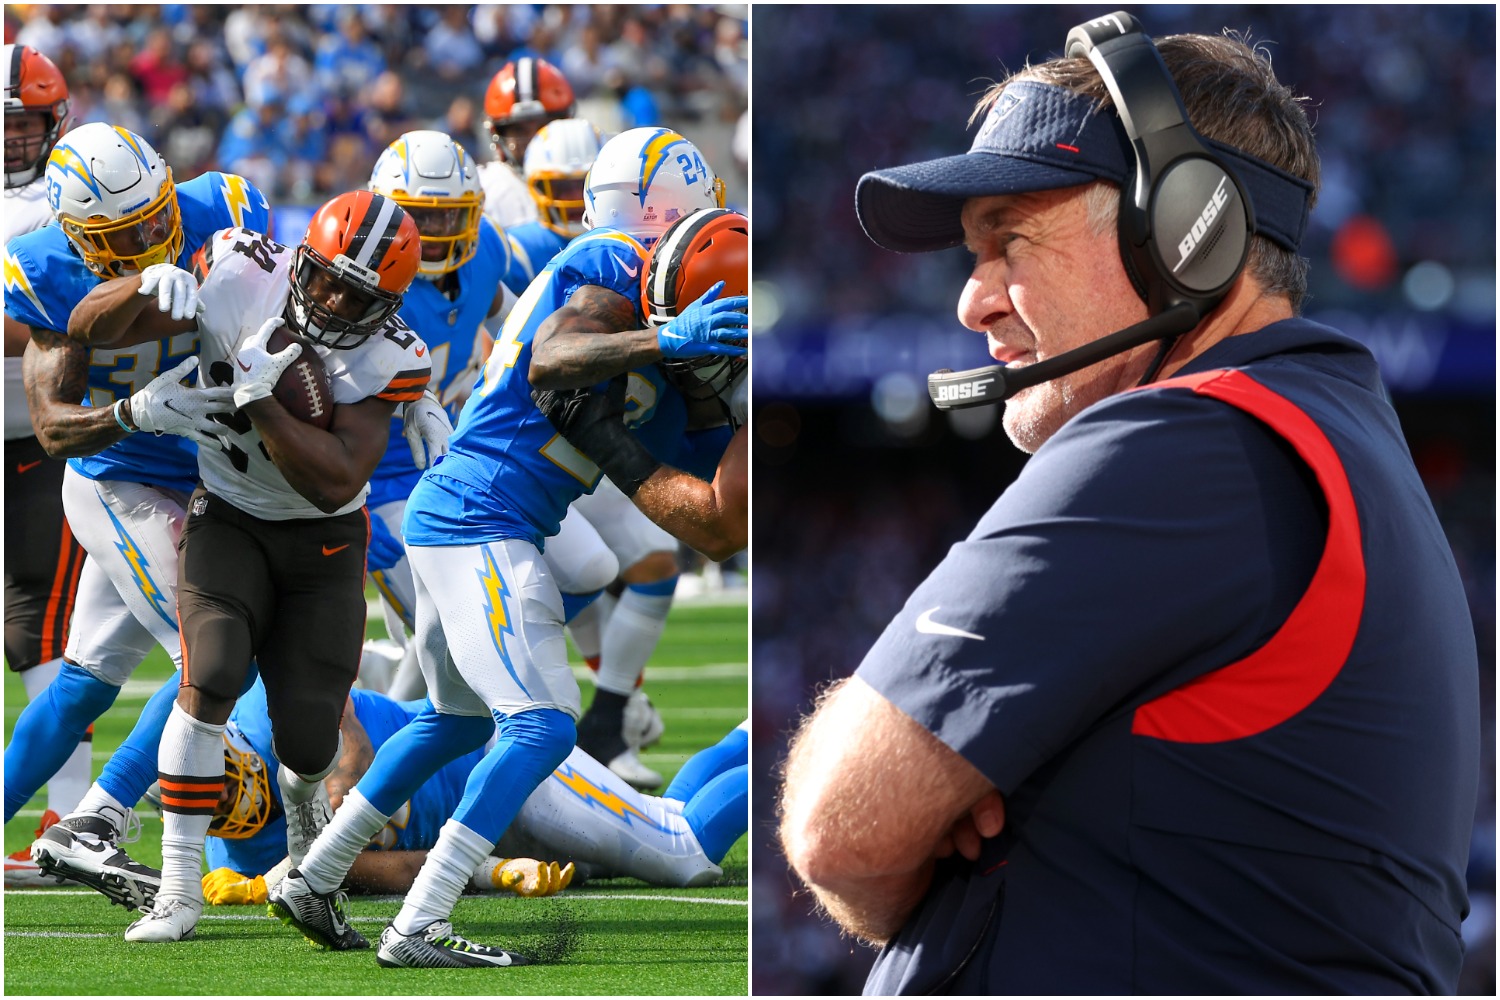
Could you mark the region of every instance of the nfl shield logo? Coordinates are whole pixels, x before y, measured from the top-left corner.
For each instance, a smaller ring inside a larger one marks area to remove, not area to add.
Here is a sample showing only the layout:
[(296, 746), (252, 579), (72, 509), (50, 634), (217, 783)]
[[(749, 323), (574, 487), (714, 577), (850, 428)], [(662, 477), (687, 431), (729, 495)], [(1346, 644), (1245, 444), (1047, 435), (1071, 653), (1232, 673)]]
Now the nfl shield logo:
[(200, 515), (204, 513), (206, 509), (207, 503), (206, 497), (199, 497), (193, 500), (191, 511), (192, 515)]

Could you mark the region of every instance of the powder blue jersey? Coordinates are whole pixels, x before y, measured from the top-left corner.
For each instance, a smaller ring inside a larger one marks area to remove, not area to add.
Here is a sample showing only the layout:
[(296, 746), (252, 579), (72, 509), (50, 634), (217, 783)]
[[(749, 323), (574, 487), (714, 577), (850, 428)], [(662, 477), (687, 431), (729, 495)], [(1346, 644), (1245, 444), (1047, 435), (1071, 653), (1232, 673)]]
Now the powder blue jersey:
[(569, 242), (568, 238), (550, 229), (538, 222), (530, 222), (508, 228), (506, 232), (512, 244), (512, 249), (520, 269), (524, 270), (529, 280), (541, 271)]
[[(458, 291), (451, 299), (438, 289), (441, 282), (416, 279), (405, 294), (399, 315), (426, 344), (432, 361), (431, 386), (442, 400), (448, 388), (464, 371), (474, 353), (477, 328), (484, 322), (499, 285), (504, 284), (516, 295), (523, 293), (532, 275), (518, 264), (507, 239), (486, 217), (481, 222), (476, 254), (457, 271)], [(388, 449), (372, 477), (368, 505), (372, 508), (407, 497), (420, 476), (404, 437), (401, 417), (393, 418)]]
[[(408, 545), (468, 545), (519, 537), (541, 547), (545, 537), (554, 534), (571, 501), (594, 489), (602, 475), (596, 464), (565, 441), (533, 403), (528, 375), (534, 331), (583, 285), (602, 286), (637, 303), (646, 250), (623, 232), (601, 229), (581, 235), (550, 261), (517, 302), (494, 346), (485, 370), (461, 413), (445, 460), (424, 473), (406, 510), (402, 533)], [(686, 424), (685, 404), (653, 366), (629, 373), (626, 422), (656, 454), (674, 447)]]
[[(470, 771), (484, 754), (481, 748), (447, 764), (419, 787), (412, 799), (400, 807), (369, 845), (372, 849), (399, 850), (429, 849), (435, 845), (441, 826), (457, 807)], [(210, 869), (227, 867), (246, 875), (264, 874), (287, 856), (285, 817), (280, 812), (252, 837), (236, 840), (208, 837), (205, 849)], [(350, 691), (356, 718), (369, 737), (375, 751), (422, 710), (425, 701), (398, 702), (373, 692), (356, 689)], [(280, 793), (275, 776), (280, 764), (274, 753), (263, 683), (259, 680), (239, 701), (230, 720), (266, 764), (271, 792), (279, 804)]]
[[(33, 327), (65, 332), (73, 309), (102, 280), (91, 272), (61, 228), (55, 223), (10, 240), (5, 250), (5, 313), (13, 319)], [(176, 265), (190, 270), (192, 256), (220, 229), (239, 227), (265, 233), (269, 227), (269, 203), (255, 186), (238, 175), (209, 172), (176, 187), (185, 242)], [(89, 479), (145, 483), (187, 491), (197, 482), (196, 444), (181, 436), (135, 433), (95, 455), (71, 459), (70, 466)], [(105, 408), (145, 387), (152, 379), (198, 353), (198, 333), (194, 331), (121, 349), (95, 349), (90, 354), (87, 395), (80, 403)]]

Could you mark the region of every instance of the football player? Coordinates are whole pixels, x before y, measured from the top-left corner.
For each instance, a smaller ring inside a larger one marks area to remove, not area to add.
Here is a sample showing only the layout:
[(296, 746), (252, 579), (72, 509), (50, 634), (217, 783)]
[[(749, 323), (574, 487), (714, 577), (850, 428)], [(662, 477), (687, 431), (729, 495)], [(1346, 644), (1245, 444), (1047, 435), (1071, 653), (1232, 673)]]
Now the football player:
[[(20, 674), (29, 701), (38, 698), (58, 674), (84, 553), (68, 528), (59, 498), (66, 462), (48, 457), (33, 429), (24, 391), (22, 356), (31, 336), (29, 327), (5, 315), (4, 401), (6, 530), (5, 537), (5, 656), (9, 669)], [(5, 44), (3, 54), (5, 151), (4, 240), (41, 228), (53, 220), (42, 175), (49, 153), (70, 124), (69, 91), (63, 75), (45, 54), (25, 46)], [(90, 782), (91, 729), (47, 783), (47, 804), (36, 832), (37, 836), (76, 806)], [(5, 886), (21, 887), (45, 883), (25, 847), (5, 859)], [(6, 297), (20, 291), (7, 269)]]
[[(408, 504), (402, 529), (417, 588), (417, 646), (432, 705), (388, 741), (305, 859), (269, 896), (301, 928), (324, 934), (343, 920), (337, 892), (358, 852), (424, 780), (455, 757), (485, 745), (498, 726), (498, 739), (470, 774), (463, 799), (431, 850), (398, 916), (381, 934), (378, 962), (391, 967), (497, 967), (525, 961), (511, 952), (465, 940), (454, 932), (448, 917), (467, 879), (509, 826), (525, 799), (573, 750), (581, 697), (566, 656), (561, 595), (539, 552), (572, 501), (598, 483), (597, 467), (558, 437), (531, 400), (528, 376), (531, 340), (538, 326), (558, 309), (572, 308), (615, 330), (638, 327), (637, 289), (645, 252), (641, 242), (659, 236), (665, 215), (718, 205), (722, 187), (691, 142), (665, 129), (640, 129), (614, 138), (636, 162), (635, 196), (624, 199), (608, 221), (619, 228), (586, 233), (554, 258), (526, 290), (499, 334), (481, 380), (463, 409), (444, 462), (425, 471)], [(634, 375), (632, 423), (667, 438), (681, 435), (687, 417), (680, 397), (650, 367)]]
[[(70, 458), (62, 487), (62, 506), (73, 534), (89, 555), (78, 581), (75, 610), (59, 675), (20, 715), (6, 750), (5, 773), (7, 820), (57, 771), (153, 645), (160, 644), (180, 668), (181, 654), (177, 627), (178, 537), (197, 472), (196, 443), (212, 425), (208, 415), (233, 406), (228, 396), (199, 395), (179, 384), (197, 362), (198, 334), (190, 328), (135, 344), (96, 350), (66, 335), (71, 319), (100, 316), (112, 280), (125, 274), (157, 302), (162, 276), (185, 266), (217, 230), (236, 225), (262, 231), (269, 227), (269, 204), (255, 187), (239, 176), (210, 171), (177, 187), (163, 158), (140, 137), (122, 128), (96, 122), (73, 129), (58, 141), (47, 159), (43, 182), (56, 223), (9, 240), (5, 260), (7, 320), (29, 325), (31, 340), (23, 360), (26, 394), (37, 436), (49, 455)], [(47, 831), (83, 850), (112, 849), (127, 824), (127, 805), (96, 783), (69, 816)]]
[(525, 150), (523, 176), (537, 212), (533, 220), (508, 227), (507, 233), (521, 252), (522, 264), (533, 278), (571, 240), (583, 233), (583, 195), (585, 180), (603, 142), (598, 129), (584, 119), (569, 118), (550, 122), (537, 131)]
[[(624, 372), (645, 358), (662, 359), (663, 371), (711, 362), (727, 387), (732, 372), (743, 372), (745, 328), (733, 319), (747, 304), (748, 265), (742, 242), (730, 232), (736, 225), (747, 231), (745, 218), (718, 208), (689, 227), (685, 218), (676, 218), (653, 250), (653, 259), (662, 259), (661, 274), (674, 276), (673, 294), (680, 293), (683, 256), (701, 257), (705, 277), (716, 269), (708, 263), (711, 255), (735, 285), (736, 295), (727, 296), (704, 314), (719, 310), (719, 326), (705, 319), (700, 340), (660, 338), (655, 325), (620, 337), (563, 310), (540, 328), (533, 349), (531, 381), (542, 390), (582, 387)], [(579, 744), (635, 784), (631, 763), (644, 770), (626, 739), (632, 723), (632, 693), (640, 682), (648, 654), (660, 634), (676, 580), (674, 560), (666, 583), (631, 582), (605, 629), (605, 656), (601, 661), (595, 698), (579, 726)], [(601, 156), (590, 174), (587, 210), (591, 221), (625, 210), (631, 165)], [(619, 488), (602, 488), (578, 504), (596, 524), (626, 524), (645, 519)], [(698, 531), (685, 540), (721, 560), (744, 546), (744, 527), (737, 535), (709, 537)], [(703, 406), (705, 393), (696, 379), (689, 379), (695, 431), (711, 423), (724, 424), (724, 414), (718, 405)], [(744, 468), (745, 442), (743, 438), (734, 447), (728, 469)], [(647, 312), (653, 323), (666, 323), (670, 317), (659, 309)], [(722, 253), (732, 242), (741, 244), (737, 261)], [(671, 315), (700, 296), (672, 301)], [(717, 447), (707, 450), (715, 462), (724, 445), (723, 436), (717, 436)], [(599, 454), (601, 467), (613, 456), (584, 449), (584, 454)], [(710, 281), (692, 290), (706, 293)]]
[(537, 219), (537, 209), (521, 173), (528, 145), (541, 127), (551, 121), (573, 117), (576, 107), (573, 89), (559, 69), (544, 59), (526, 57), (505, 63), (490, 81), (484, 98), (485, 124), (497, 159), (481, 167), (480, 182), (485, 194), (484, 214), (503, 230)]
[[(639, 513), (607, 480), (576, 501), (549, 543), (545, 555), (568, 602), (572, 593), (593, 591), (598, 601), (578, 601), (579, 609), (569, 615), (568, 626), (576, 645), (596, 677), (596, 688), (629, 699), (623, 712), (600, 712), (592, 707), (581, 720), (578, 743), (640, 790), (660, 786), (663, 777), (640, 761), (637, 751), (658, 741), (665, 726), (641, 687), (645, 665), (663, 633), (678, 578), (675, 540)], [(544, 125), (525, 148), (524, 175), (539, 214), (535, 221), (512, 227), (507, 233), (527, 260), (539, 268), (588, 227), (583, 222), (585, 182), (602, 146), (599, 131), (583, 119), (562, 119)], [(619, 598), (588, 585), (585, 574), (565, 575), (565, 564), (597, 567), (612, 565), (605, 584), (619, 579)]]
[[(371, 172), (370, 190), (395, 200), (416, 223), (423, 251), (417, 278), (403, 299), (399, 315), (425, 342), (433, 367), (429, 391), (404, 412), (405, 447), (393, 426), (391, 444), (374, 473), (368, 504), (372, 515), (397, 538), (406, 501), (422, 470), (446, 453), (446, 439), (452, 428), (447, 412), (459, 412), (492, 341), (486, 327), (504, 315), (531, 278), (529, 270), (522, 269), (507, 237), (481, 214), (483, 198), (475, 162), (459, 143), (439, 131), (414, 131), (403, 134), (384, 151)], [(414, 649), (405, 644), (406, 631), (413, 627), (414, 598), (410, 571), (403, 557), (393, 565), (370, 574), (382, 598), (388, 634), (406, 649), (392, 689), (397, 697), (418, 697), (421, 685)], [(430, 448), (417, 430), (426, 424)]]
[[(363, 505), (371, 475), (385, 451), (394, 407), (422, 398), (431, 370), (425, 344), (395, 315), (422, 260), (417, 226), (393, 200), (363, 191), (338, 196), (319, 208), (295, 251), (245, 228), (220, 232), (209, 242), (202, 289), (186, 271), (166, 274), (173, 314), (122, 309), (114, 320), (127, 326), (121, 342), (152, 337), (195, 322), (204, 342), (199, 394), (230, 390), (235, 412), (217, 420), (218, 434), (199, 450), (200, 484), (193, 494), (181, 538), (180, 607), (185, 665), (181, 688), (164, 729), (157, 760), (164, 821), (162, 884), (150, 910), (126, 929), (125, 940), (163, 942), (192, 937), (203, 905), (200, 872), (204, 838), (224, 781), (222, 731), (254, 659), (264, 683), (279, 759), (278, 783), (287, 811), (287, 852), (296, 861), (330, 814), (324, 779), (338, 763), (339, 720), (356, 673), (366, 614), (363, 585), (369, 528)], [(331, 389), (303, 402), (332, 408), (326, 429), (289, 411), (278, 388), (282, 376), (305, 352), (319, 364), (301, 370), (304, 384), (324, 368)], [(279, 350), (272, 336), (289, 334)]]
[[(651, 519), (712, 559), (721, 560), (745, 548), (748, 536), (747, 364), (740, 350), (721, 351), (721, 342), (707, 342), (698, 356), (682, 355), (660, 363), (671, 383), (692, 402), (712, 404), (702, 421), (713, 423), (716, 411), (734, 433), (717, 466), (696, 475), (662, 463), (621, 430), (622, 399), (585, 391), (573, 394), (537, 392), (538, 403), (564, 437), (588, 455), (598, 455), (601, 468)], [(655, 246), (642, 282), (642, 308), (652, 329), (661, 329), (677, 315), (680, 303), (692, 302), (711, 289), (743, 296), (748, 288), (748, 219), (723, 209), (700, 211), (675, 223)], [(533, 370), (550, 362), (563, 343), (538, 337), (533, 356)], [(629, 339), (616, 337), (595, 342), (601, 352), (617, 351), (622, 360), (632, 348)], [(704, 448), (682, 454), (680, 465), (694, 463)], [(607, 365), (585, 370), (577, 379), (605, 373)]]
[[(502, 858), (563, 857), (568, 879), (575, 863), (591, 878), (632, 877), (658, 885), (681, 887), (711, 884), (722, 875), (718, 862), (747, 828), (744, 740), (733, 735), (683, 767), (687, 777), (673, 786), (680, 798), (670, 801), (637, 793), (577, 748), (530, 796), (496, 848)], [(210, 902), (265, 902), (264, 893), (279, 881), (277, 869), (284, 853), (281, 808), (274, 782), (267, 779), (276, 769), (262, 689), (256, 687), (239, 701), (225, 735), (227, 786), (211, 828), (207, 859), (212, 870), (203, 880)], [(467, 776), (485, 751), (477, 749), (449, 763), (428, 779), (360, 851), (347, 874), (351, 890), (370, 893), (406, 892), (443, 824), (459, 804)], [(344, 758), (327, 780), (335, 811), (384, 743), (419, 714), (425, 702), (398, 702), (374, 692), (354, 690), (344, 716)], [(472, 889), (499, 890), (513, 869), (488, 856), (472, 874)], [(534, 868), (518, 888), (523, 896), (565, 889), (566, 881), (538, 875)]]

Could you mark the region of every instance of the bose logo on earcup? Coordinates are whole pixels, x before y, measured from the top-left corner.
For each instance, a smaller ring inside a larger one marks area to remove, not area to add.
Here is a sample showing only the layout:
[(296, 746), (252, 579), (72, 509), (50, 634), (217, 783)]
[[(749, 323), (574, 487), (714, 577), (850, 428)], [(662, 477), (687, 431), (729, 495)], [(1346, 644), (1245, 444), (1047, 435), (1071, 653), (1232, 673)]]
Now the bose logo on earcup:
[(1181, 269), (1217, 217), (1220, 209), (1228, 202), (1226, 188), (1228, 177), (1224, 176), (1190, 230), (1177, 247), (1182, 257), (1173, 269), (1173, 274)]

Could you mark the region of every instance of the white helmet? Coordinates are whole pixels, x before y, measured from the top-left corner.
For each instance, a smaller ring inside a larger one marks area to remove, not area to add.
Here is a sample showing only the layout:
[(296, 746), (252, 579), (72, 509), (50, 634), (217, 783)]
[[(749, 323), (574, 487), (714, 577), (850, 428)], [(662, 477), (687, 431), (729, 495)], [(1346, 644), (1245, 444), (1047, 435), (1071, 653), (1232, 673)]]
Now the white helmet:
[(621, 230), (649, 247), (673, 221), (701, 208), (723, 208), (724, 186), (694, 144), (680, 134), (666, 128), (644, 127), (625, 131), (604, 143), (586, 180), (584, 222), (586, 228), (606, 227)]
[(44, 173), (51, 210), (91, 271), (103, 278), (138, 272), (155, 263), (174, 263), (181, 253), (184, 240), (179, 209), (170, 169), (164, 160), (145, 140), (125, 128), (92, 122), (69, 131), (52, 150)]
[(576, 118), (553, 121), (541, 128), (527, 147), (524, 158), (524, 176), (537, 207), (541, 224), (569, 240), (586, 231), (582, 221), (584, 184), (589, 171), (600, 151), (602, 139), (598, 129), (585, 120)]
[(459, 143), (440, 131), (421, 130), (404, 133), (381, 153), (368, 183), (371, 191), (391, 198), (411, 216), (421, 236), (422, 258), (417, 275), (430, 281), (457, 269), (469, 261), (477, 253), (483, 198), (475, 162)]

